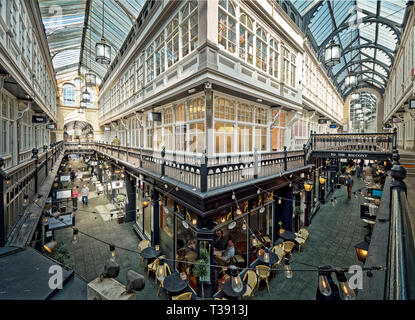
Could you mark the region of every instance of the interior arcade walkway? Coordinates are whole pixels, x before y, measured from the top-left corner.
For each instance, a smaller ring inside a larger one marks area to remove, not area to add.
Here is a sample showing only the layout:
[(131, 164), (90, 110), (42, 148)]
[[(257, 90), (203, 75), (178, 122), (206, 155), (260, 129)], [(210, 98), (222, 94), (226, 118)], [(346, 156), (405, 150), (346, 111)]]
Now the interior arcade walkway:
[[(83, 209), (81, 199), (79, 198), (77, 211), (75, 221), (75, 227), (83, 232), (109, 243), (113, 243), (117, 246), (136, 251), (139, 240), (132, 227), (132, 223), (118, 223), (116, 218), (111, 219), (110, 214), (111, 209), (114, 207), (105, 196), (97, 196), (94, 185), (89, 182), (88, 187), (90, 190), (89, 205)], [(71, 228), (67, 228), (55, 231), (55, 235), (58, 245), (64, 245), (68, 251), (70, 256), (66, 263), (72, 267), (74, 271), (88, 282), (92, 281), (100, 275), (103, 271), (104, 262), (109, 259), (110, 253), (108, 245), (81, 234), (79, 242), (75, 244), (70, 243), (73, 237)], [(132, 252), (116, 249), (116, 260), (120, 266), (120, 271), (116, 280), (126, 285), (126, 275), (128, 270), (133, 270), (141, 274), (145, 274), (141, 264), (139, 255)], [(137, 300), (148, 299), (153, 300), (162, 298), (166, 299), (164, 292), (157, 296), (157, 288), (154, 283), (154, 277), (146, 277), (146, 281), (144, 290), (136, 294)], [(77, 177), (74, 183), (69, 183), (70, 188), (74, 185), (79, 186), (79, 194), (83, 183)], [(77, 171), (79, 160), (72, 160), (69, 165)]]
[[(292, 270), (296, 270), (312, 269), (309, 267), (295, 263), (296, 261), (318, 266), (330, 265), (332, 267), (347, 267), (353, 265), (363, 265), (357, 258), (354, 245), (364, 240), (365, 235), (369, 232), (365, 224), (360, 217), (360, 206), (365, 200), (359, 195), (357, 200), (352, 196), (351, 200), (347, 200), (347, 194), (346, 187), (342, 186), (342, 189), (337, 189), (314, 217), (311, 224), (308, 228), (310, 235), (306, 243), (302, 248), (300, 253), (294, 249), (293, 257), (291, 264)], [(270, 283), (270, 295), (268, 292), (264, 283), (261, 284), (259, 290), (254, 292), (254, 299), (291, 300), (315, 300), (316, 296), (317, 282), (318, 277), (317, 272), (293, 272), (293, 276), (290, 280), (285, 277), (283, 272), (279, 272), (275, 278), (271, 278)], [(355, 176), (353, 176), (354, 182), (353, 191), (363, 187), (363, 182)], [(336, 197), (338, 202), (333, 208), (330, 202), (331, 197)]]
[[(312, 223), (308, 228), (310, 232), (310, 236), (300, 253), (294, 251), (293, 258), (291, 266), (293, 270), (310, 269), (306, 266), (294, 263), (298, 261), (318, 266), (329, 264), (333, 267), (343, 267), (357, 264), (361, 264), (357, 259), (354, 245), (363, 240), (368, 231), (360, 218), (360, 204), (364, 201), (361, 197), (348, 200), (345, 187), (336, 190), (326, 203), (314, 217)], [(105, 197), (96, 195), (94, 186), (89, 184), (90, 191), (89, 206), (84, 209), (79, 201), (76, 217), (76, 227), (81, 231), (108, 242), (136, 251), (139, 240), (132, 227), (131, 223), (118, 224), (116, 219), (110, 219), (109, 212), (111, 205)], [(99, 276), (103, 270), (104, 261), (109, 258), (109, 249), (107, 245), (86, 236), (80, 235), (80, 241), (75, 245), (71, 244), (72, 234), (72, 229), (68, 228), (56, 231), (56, 238), (59, 243), (63, 243), (69, 252), (70, 257), (67, 262), (77, 274), (90, 281)], [(307, 272), (295, 273), (292, 279), (286, 279), (283, 273), (278, 273), (275, 278), (270, 278), (270, 295), (263, 282), (260, 286), (259, 290), (255, 290), (253, 299), (289, 300), (294, 299), (315, 300), (317, 277), (317, 272)], [(139, 256), (131, 252), (116, 250), (116, 259), (120, 265), (120, 273), (117, 280), (125, 284), (126, 273), (130, 268), (142, 274), (146, 274), (139, 262)], [(146, 277), (146, 285), (143, 291), (137, 293), (137, 299), (167, 299), (164, 292), (157, 296), (157, 288), (154, 283), (154, 277)], [(355, 181), (353, 191), (363, 187), (363, 182), (354, 176)], [(333, 207), (330, 203), (330, 199), (335, 196), (339, 202)], [(71, 166), (75, 169), (78, 161), (71, 161)], [(82, 186), (82, 182), (76, 179), (75, 185)]]

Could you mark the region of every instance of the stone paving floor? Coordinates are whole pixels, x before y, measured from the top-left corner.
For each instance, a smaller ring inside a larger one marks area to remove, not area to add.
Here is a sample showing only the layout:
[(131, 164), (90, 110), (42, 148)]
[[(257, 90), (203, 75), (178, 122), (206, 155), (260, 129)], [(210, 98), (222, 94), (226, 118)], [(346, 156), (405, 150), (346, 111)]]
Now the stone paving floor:
[[(113, 206), (109, 201), (105, 195), (97, 196), (95, 192), (95, 188), (92, 183), (88, 185), (90, 192), (89, 203), (87, 207), (83, 208), (81, 201), (78, 201), (78, 210), (75, 217), (76, 227), (82, 232), (86, 233), (109, 243), (113, 243), (117, 246), (136, 251), (139, 239), (132, 228), (132, 223), (126, 223), (118, 224), (117, 219), (110, 219), (109, 209)], [(70, 257), (67, 261), (66, 264), (72, 267), (74, 271), (87, 281), (91, 281), (98, 277), (103, 271), (104, 262), (110, 258), (110, 253), (109, 246), (87, 236), (80, 234), (78, 244), (72, 244), (72, 228), (67, 228), (55, 231), (55, 238), (57, 242), (63, 244), (68, 251)], [(120, 272), (116, 280), (123, 284), (126, 284), (126, 275), (128, 270), (133, 270), (141, 274), (145, 274), (138, 254), (120, 249), (116, 249), (116, 260), (120, 266)], [(158, 287), (154, 284), (154, 277), (151, 275), (149, 279), (146, 275), (146, 281), (144, 290), (137, 293), (137, 300), (148, 299), (146, 300), (166, 299), (166, 296), (162, 289), (159, 298), (157, 294)], [(77, 169), (79, 161), (73, 160), (70, 167)], [(76, 179), (74, 184), (81, 188), (84, 183)], [(72, 182), (68, 186), (73, 187)]]
[[(306, 244), (301, 249), (300, 254), (294, 249), (291, 264), (292, 269), (303, 270), (312, 268), (299, 264), (295, 264), (296, 261), (313, 265), (318, 266), (330, 265), (332, 267), (348, 267), (352, 265), (363, 265), (357, 258), (354, 245), (364, 240), (364, 237), (368, 232), (366, 225), (360, 218), (360, 206), (365, 200), (359, 195), (357, 200), (352, 195), (352, 199), (348, 201), (346, 187), (342, 186), (341, 190), (337, 188), (320, 209), (314, 217), (308, 229), (310, 233)], [(276, 277), (270, 279), (270, 293), (268, 293), (265, 282), (261, 282), (259, 289), (254, 292), (255, 297), (252, 299), (293, 300), (315, 300), (318, 281), (318, 272), (293, 272), (293, 276), (290, 280), (285, 277), (283, 272), (278, 272)], [(354, 181), (353, 192), (364, 186), (363, 182), (355, 176), (353, 176)], [(338, 202), (333, 208), (330, 202), (331, 197), (336, 197)], [(335, 279), (334, 273), (332, 278)]]
[[(291, 266), (293, 270), (311, 269), (303, 265), (294, 263), (297, 261), (317, 266), (328, 265), (334, 267), (344, 267), (352, 265), (362, 265), (357, 258), (354, 245), (362, 241), (368, 232), (366, 225), (360, 218), (360, 204), (364, 202), (361, 196), (348, 200), (346, 188), (342, 187), (332, 194), (313, 219), (308, 229), (310, 233), (308, 240), (299, 253), (294, 250)], [(96, 196), (94, 187), (90, 185), (91, 194), (88, 207), (83, 210), (81, 201), (78, 205), (78, 211), (76, 217), (76, 226), (79, 230), (95, 237), (128, 249), (136, 251), (139, 239), (132, 229), (132, 223), (118, 224), (116, 219), (109, 219), (109, 200), (104, 196)], [(68, 263), (77, 273), (88, 281), (92, 281), (102, 273), (104, 262), (110, 255), (109, 246), (81, 234), (79, 242), (75, 245), (71, 243), (72, 235), (72, 229), (68, 228), (56, 231), (56, 239), (64, 244), (70, 255)], [(317, 272), (294, 272), (292, 279), (286, 279), (281, 271), (275, 277), (270, 279), (270, 293), (268, 293), (264, 282), (255, 290), (253, 299), (294, 300), (315, 300), (318, 276)], [(116, 259), (120, 265), (120, 273), (117, 280), (125, 285), (126, 272), (131, 269), (145, 275), (138, 254), (122, 250), (116, 250)], [(167, 299), (163, 291), (157, 297), (157, 289), (152, 276), (146, 278), (145, 290), (137, 293), (137, 299)], [(354, 184), (353, 191), (363, 187), (363, 182), (354, 176)], [(338, 202), (334, 207), (330, 204), (330, 200), (333, 196), (337, 197)], [(75, 184), (81, 186), (82, 182), (75, 180)], [(73, 160), (72, 167), (77, 168)], [(100, 212), (101, 214), (92, 213), (92, 211)]]

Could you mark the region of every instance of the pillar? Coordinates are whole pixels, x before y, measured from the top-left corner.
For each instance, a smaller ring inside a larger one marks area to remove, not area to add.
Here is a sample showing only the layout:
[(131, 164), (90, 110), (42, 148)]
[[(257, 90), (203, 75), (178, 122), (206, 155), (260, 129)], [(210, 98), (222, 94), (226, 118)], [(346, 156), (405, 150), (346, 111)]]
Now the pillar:
[(153, 245), (158, 244), (160, 244), (159, 223), (160, 220), (159, 213), (160, 208), (159, 203), (159, 192), (153, 188), (153, 193), (152, 191), (151, 199), (153, 207), (153, 220), (152, 239), (152, 243)]
[(126, 212), (125, 221), (127, 223), (132, 221), (136, 221), (136, 188), (135, 179), (128, 174), (129, 173), (125, 173), (125, 182), (127, 197), (127, 202), (125, 208)]

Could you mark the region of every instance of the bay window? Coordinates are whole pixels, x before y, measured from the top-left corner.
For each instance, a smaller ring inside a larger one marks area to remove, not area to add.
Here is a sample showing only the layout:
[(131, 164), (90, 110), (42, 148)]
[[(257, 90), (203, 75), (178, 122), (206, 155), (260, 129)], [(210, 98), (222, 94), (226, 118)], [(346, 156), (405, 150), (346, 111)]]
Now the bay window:
[(141, 53), (138, 58), (136, 62), (136, 91), (137, 91), (143, 88), (144, 84), (144, 53)]
[(182, 57), (185, 57), (188, 53), (192, 51), (197, 47), (198, 43), (198, 12), (197, 7), (198, 5), (196, 0), (191, 0), (182, 8), (181, 12), (182, 22), (181, 26), (182, 42)]
[(256, 66), (264, 71), (267, 71), (267, 44), (266, 34), (262, 28), (257, 28), (256, 35)]
[(173, 19), (167, 26), (167, 36), (166, 40), (167, 44), (167, 55), (168, 67), (169, 67), (176, 63), (179, 59), (179, 20), (178, 15), (176, 15)]
[(156, 47), (155, 59), (156, 63), (156, 77), (165, 71), (165, 49), (164, 44), (165, 46), (164, 39), (164, 30), (157, 38), (155, 43)]
[(223, 46), (226, 50), (232, 53), (236, 52), (236, 28), (235, 9), (231, 1), (227, 0), (219, 0), (218, 23), (218, 41), (219, 45)]
[(147, 48), (146, 53), (146, 68), (147, 66), (146, 73), (146, 79), (147, 83), (151, 82), (154, 78), (154, 59), (153, 55), (154, 51), (154, 44), (152, 44)]
[(218, 153), (232, 153), (233, 151), (234, 129), (234, 124), (232, 123), (219, 122), (215, 122), (215, 152)]
[(240, 20), (239, 51), (239, 57), (248, 63), (253, 64), (253, 49), (254, 45), (253, 40), (254, 37), (252, 32), (253, 28), (253, 24), (252, 19), (244, 13), (240, 15)]
[(278, 79), (279, 75), (278, 73), (279, 69), (279, 43), (276, 39), (271, 38), (269, 42), (269, 49), (270, 47), (269, 56), (269, 74), (277, 79)]

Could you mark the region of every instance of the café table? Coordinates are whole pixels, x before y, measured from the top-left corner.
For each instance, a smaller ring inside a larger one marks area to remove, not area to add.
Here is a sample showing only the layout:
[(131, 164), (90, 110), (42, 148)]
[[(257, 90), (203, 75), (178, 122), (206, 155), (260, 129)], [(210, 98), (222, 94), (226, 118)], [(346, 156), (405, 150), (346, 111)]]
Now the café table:
[(238, 299), (241, 296), (245, 293), (247, 286), (245, 282), (243, 281), (242, 280), (243, 287), (241, 291), (242, 292), (235, 292), (232, 288), (232, 282), (231, 278), (222, 285), (221, 286), (222, 291), (223, 289), (224, 294), (230, 298)]
[(264, 258), (264, 254), (260, 255), (258, 255), (258, 258), (260, 262), (265, 264), (272, 265), (273, 265), (279, 261), (279, 256), (272, 252), (269, 252), (269, 261), (265, 261)]
[(156, 258), (163, 254), (162, 253), (160, 250), (156, 250), (155, 247), (148, 247), (144, 249), (143, 249), (140, 254), (144, 259), (147, 259), (147, 264), (152, 263), (155, 259)]
[(189, 277), (188, 279), (187, 275), (185, 280), (181, 280), (180, 273), (174, 272), (166, 277), (163, 282), (163, 288), (169, 292), (170, 293), (177, 293), (183, 290), (188, 286), (189, 282)]
[(280, 233), (280, 231), (278, 231), (278, 236), (287, 241), (291, 241), (295, 239), (297, 237), (295, 233), (290, 231), (285, 230), (283, 233)]

